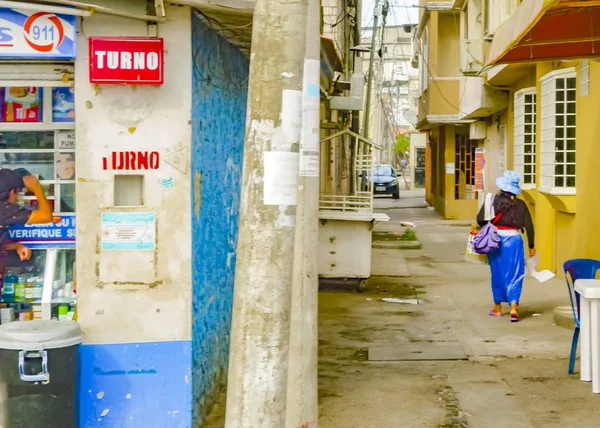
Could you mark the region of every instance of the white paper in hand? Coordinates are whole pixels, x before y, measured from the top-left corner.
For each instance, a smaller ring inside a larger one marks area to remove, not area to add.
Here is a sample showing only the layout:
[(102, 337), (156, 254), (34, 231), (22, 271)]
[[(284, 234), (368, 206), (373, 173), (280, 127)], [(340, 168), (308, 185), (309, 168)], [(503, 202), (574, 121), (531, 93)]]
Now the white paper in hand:
[(539, 264), (539, 257), (537, 254), (532, 258), (527, 258), (526, 263), (528, 274), (537, 280), (542, 283), (547, 281), (555, 277), (555, 274), (548, 270), (545, 270), (538, 272), (536, 268)]

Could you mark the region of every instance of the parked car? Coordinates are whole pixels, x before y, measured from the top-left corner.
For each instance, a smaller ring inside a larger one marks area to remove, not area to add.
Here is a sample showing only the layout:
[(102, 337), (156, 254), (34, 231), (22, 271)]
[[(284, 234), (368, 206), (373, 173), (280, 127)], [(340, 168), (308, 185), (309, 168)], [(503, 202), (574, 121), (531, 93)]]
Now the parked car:
[(373, 191), (375, 195), (390, 195), (395, 199), (399, 199), (399, 187), (397, 179), (397, 173), (391, 165), (374, 165), (373, 178), (372, 182), (373, 186)]

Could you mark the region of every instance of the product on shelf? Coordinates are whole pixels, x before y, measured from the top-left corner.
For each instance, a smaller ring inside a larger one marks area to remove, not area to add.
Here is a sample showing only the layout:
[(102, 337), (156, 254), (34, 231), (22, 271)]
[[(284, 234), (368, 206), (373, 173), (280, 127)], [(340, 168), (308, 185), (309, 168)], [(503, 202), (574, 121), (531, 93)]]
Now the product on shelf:
[(18, 281), (18, 277), (9, 270), (4, 277), (2, 293), (2, 302), (11, 303), (15, 301), (15, 286)]

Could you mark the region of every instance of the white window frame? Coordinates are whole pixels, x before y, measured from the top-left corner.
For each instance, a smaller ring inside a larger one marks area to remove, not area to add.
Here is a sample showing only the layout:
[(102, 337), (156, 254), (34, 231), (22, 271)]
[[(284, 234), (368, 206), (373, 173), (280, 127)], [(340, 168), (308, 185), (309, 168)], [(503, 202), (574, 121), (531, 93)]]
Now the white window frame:
[(586, 96), (590, 94), (590, 60), (581, 60), (580, 65), (580, 85), (579, 96)]
[[(556, 195), (576, 195), (576, 168), (572, 174), (567, 173), (570, 165), (575, 169), (576, 151), (577, 78), (577, 72), (575, 68), (567, 68), (549, 73), (540, 79), (541, 89), (541, 134), (540, 173), (540, 183), (539, 190), (545, 193)], [(567, 91), (564, 89), (564, 101), (559, 101), (555, 83), (562, 79), (575, 79), (574, 95), (575, 111), (567, 114)], [(563, 186), (557, 186), (555, 181), (557, 164), (556, 157), (561, 151), (564, 155), (562, 163), (564, 167), (562, 175), (565, 179)], [(562, 150), (557, 148), (557, 131), (563, 127)], [(567, 186), (567, 177), (574, 179), (574, 186)], [(575, 117), (574, 125), (568, 125), (568, 117)], [(563, 125), (557, 125), (557, 118), (563, 116)], [(557, 113), (557, 107), (562, 104), (564, 113)], [(573, 154), (572, 161), (568, 162), (568, 154)], [(572, 136), (568, 138), (570, 128)]]
[[(26, 122), (6, 123), (0, 122), (0, 132), (39, 131), (53, 131), (55, 136), (62, 131), (71, 131), (75, 130), (75, 122), (52, 122), (52, 87), (69, 87), (73, 86), (73, 81), (69, 80), (58, 80), (50, 79), (45, 75), (38, 75), (32, 74), (32, 80), (25, 80), (7, 79), (3, 74), (0, 80), (0, 87), (12, 87), (21, 86), (42, 88), (43, 94), (42, 105), (42, 122)], [(67, 214), (75, 214), (75, 212), (62, 212), (60, 207), (61, 195), (61, 185), (69, 184), (76, 185), (76, 177), (72, 180), (57, 180), (54, 176), (53, 179), (40, 181), (42, 185), (54, 185), (54, 195), (47, 198), (54, 201), (54, 214), (58, 215)], [(52, 149), (0, 149), (0, 153), (71, 153), (75, 154), (76, 149), (60, 149), (56, 146)], [(36, 200), (35, 196), (20, 196), (20, 200)]]
[[(536, 142), (536, 135), (537, 93), (536, 86), (519, 90), (514, 95), (514, 156), (513, 154), (514, 169), (521, 174), (522, 179), (522, 183), (521, 187), (526, 190), (531, 190), (536, 188), (537, 157)], [(532, 167), (533, 171), (533, 178), (531, 183), (525, 183), (525, 168), (526, 164), (525, 159), (525, 139), (526, 135), (531, 136), (531, 141), (528, 145), (533, 149), (529, 152), (532, 159), (527, 165)], [(525, 110), (527, 96), (533, 96), (532, 111), (527, 113)], [(527, 115), (531, 117), (531, 129), (527, 133), (525, 120)]]

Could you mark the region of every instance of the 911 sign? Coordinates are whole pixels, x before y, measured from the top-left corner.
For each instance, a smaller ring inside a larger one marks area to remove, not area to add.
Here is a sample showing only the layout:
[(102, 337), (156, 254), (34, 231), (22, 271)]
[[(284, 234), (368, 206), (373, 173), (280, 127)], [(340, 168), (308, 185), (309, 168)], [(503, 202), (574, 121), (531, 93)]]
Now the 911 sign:
[(160, 85), (164, 83), (164, 43), (162, 38), (124, 37), (89, 37), (90, 84), (113, 84)]

